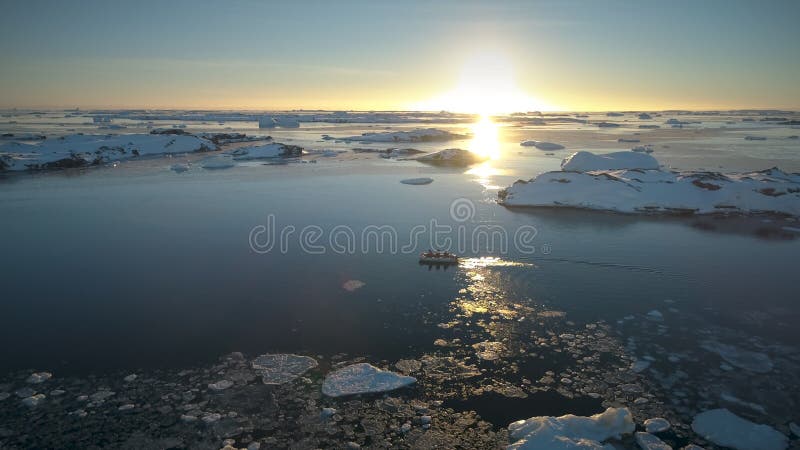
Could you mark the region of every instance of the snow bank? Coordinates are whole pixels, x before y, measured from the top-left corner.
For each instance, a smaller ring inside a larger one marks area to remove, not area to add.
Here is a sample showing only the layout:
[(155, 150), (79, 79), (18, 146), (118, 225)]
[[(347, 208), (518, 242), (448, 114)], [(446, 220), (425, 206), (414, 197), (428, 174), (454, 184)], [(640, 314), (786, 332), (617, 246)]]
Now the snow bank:
[(456, 148), (451, 148), (417, 157), (416, 160), (422, 162), (433, 164), (462, 165), (470, 165), (484, 161), (489, 158), (470, 151)]
[(252, 362), (252, 366), (261, 377), (264, 384), (272, 385), (283, 384), (292, 381), (310, 369), (317, 367), (318, 363), (315, 359), (306, 356), (291, 354), (266, 354), (255, 358)]
[(559, 417), (545, 416), (534, 417), (512, 423), (508, 427), (512, 443), (507, 449), (523, 449), (527, 450), (540, 449), (558, 450), (563, 449), (603, 449), (602, 442), (610, 438), (633, 432), (635, 427), (630, 411), (626, 408), (616, 408), (610, 407), (605, 412), (588, 417), (569, 415)]
[(569, 156), (563, 160), (561, 166), (562, 170), (567, 171), (584, 172), (602, 170), (635, 169), (658, 169), (659, 165), (657, 160), (649, 154), (645, 154), (638, 152), (617, 152), (605, 154), (596, 154), (586, 151), (579, 151)]
[(322, 390), (323, 394), (332, 397), (338, 397), (347, 395), (384, 392), (389, 391), (410, 385), (416, 382), (416, 378), (397, 374), (389, 371), (385, 371), (366, 363), (358, 363), (336, 370), (328, 374), (323, 381)]
[(262, 145), (242, 147), (226, 153), (231, 155), (234, 160), (249, 160), (270, 158), (283, 157), (297, 157), (302, 156), (303, 148), (298, 146), (288, 145), (280, 143), (271, 143)]
[[(578, 152), (561, 164), (564, 171), (546, 172), (528, 181), (519, 181), (499, 193), (500, 202), (507, 206), (550, 207), (568, 207), (629, 213), (671, 213), (694, 214), (731, 213), (743, 214), (774, 213), (800, 216), (800, 174), (788, 174), (776, 168), (743, 174), (724, 174), (712, 172), (675, 172), (658, 169), (658, 162), (648, 154), (624, 151), (626, 157), (595, 158), (596, 155), (580, 156), (587, 152)], [(616, 170), (602, 168), (627, 166), (634, 168)], [(639, 168), (635, 166), (654, 167), (650, 169)]]
[(538, 149), (543, 150), (558, 150), (566, 148), (562, 145), (554, 143), (541, 141), (532, 140), (528, 140), (520, 143), (521, 146), (532, 146)]
[(343, 141), (372, 142), (378, 143), (381, 142), (434, 142), (461, 139), (467, 138), (469, 136), (454, 133), (444, 130), (432, 128), (426, 129), (417, 129), (409, 131), (382, 132), (366, 133), (359, 136), (344, 137), (339, 139)]
[(756, 424), (740, 417), (725, 409), (714, 409), (698, 414), (692, 422), (692, 429), (700, 435), (718, 445), (741, 450), (782, 450), (788, 447), (787, 437), (768, 425)]
[(162, 135), (142, 134), (120, 135), (93, 135), (73, 134), (54, 139), (48, 139), (36, 144), (29, 144), (13, 142), (0, 145), (0, 170), (18, 171), (78, 167), (94, 165), (144, 156), (171, 154), (213, 150), (216, 146), (212, 143), (197, 136), (185, 135)]

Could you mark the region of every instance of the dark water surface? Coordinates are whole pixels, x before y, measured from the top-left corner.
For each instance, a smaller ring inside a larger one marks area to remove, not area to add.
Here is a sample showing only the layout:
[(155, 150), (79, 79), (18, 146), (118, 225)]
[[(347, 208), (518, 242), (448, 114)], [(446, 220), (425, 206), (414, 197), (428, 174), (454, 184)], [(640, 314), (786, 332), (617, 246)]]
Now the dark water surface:
[[(410, 253), (359, 249), (353, 254), (310, 254), (301, 250), (296, 234), (305, 226), (318, 225), (325, 233), (323, 245), (335, 226), (346, 225), (358, 233), (371, 224), (395, 226), (400, 246), (408, 243), (411, 229), (435, 219), (444, 225), (496, 225), (511, 234), (521, 225), (536, 227), (535, 254), (524, 254), (511, 246), (505, 254), (492, 254), (523, 265), (491, 268), (491, 283), (512, 301), (567, 312), (572, 320), (616, 320), (623, 316), (664, 307), (664, 300), (678, 301), (682, 310), (705, 320), (732, 325), (791, 344), (800, 343), (800, 332), (790, 325), (797, 320), (795, 271), (800, 244), (790, 233), (765, 231), (757, 218), (744, 223), (644, 218), (569, 211), (511, 211), (492, 203), (493, 193), (458, 171), (433, 171), (434, 184), (412, 187), (397, 182), (420, 171), (405, 162), (373, 173), (344, 163), (332, 168), (255, 166), (215, 172), (196, 170), (179, 176), (160, 167), (122, 173), (103, 169), (72, 177), (55, 175), (5, 181), (0, 187), (0, 232), (5, 239), (0, 261), (2, 292), (0, 310), (0, 371), (34, 367), (68, 375), (120, 369), (185, 366), (206, 363), (232, 350), (253, 354), (275, 351), (327, 355), (344, 353), (391, 361), (430, 350), (440, 333), (435, 323), (447, 319), (449, 304), (471, 283), (468, 269), (431, 270), (417, 264), (416, 253), (431, 246), (426, 235)], [(292, 224), (296, 231), (285, 255), (277, 247), (264, 255), (251, 250), (249, 239), (253, 227), (266, 224), (271, 213), (278, 229)], [(450, 216), (451, 203), (466, 198), (476, 207), (471, 219), (463, 223)], [(741, 319), (754, 311), (768, 311), (775, 317), (765, 324)], [(349, 280), (360, 280), (366, 285), (351, 292), (341, 287)], [(489, 256), (484, 250), (464, 256)]]

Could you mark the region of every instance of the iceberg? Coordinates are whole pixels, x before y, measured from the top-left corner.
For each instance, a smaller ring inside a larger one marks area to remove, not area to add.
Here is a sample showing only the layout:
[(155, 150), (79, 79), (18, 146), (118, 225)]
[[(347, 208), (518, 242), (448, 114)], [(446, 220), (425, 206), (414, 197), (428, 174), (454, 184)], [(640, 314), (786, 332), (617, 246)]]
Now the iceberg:
[(558, 150), (566, 148), (562, 145), (554, 143), (541, 141), (532, 140), (528, 140), (520, 143), (521, 146), (532, 146), (540, 150), (547, 150), (545, 151), (554, 150)]
[(508, 428), (512, 443), (506, 448), (521, 450), (548, 449), (552, 450), (567, 449), (586, 449), (599, 450), (604, 448), (602, 442), (611, 438), (617, 438), (624, 434), (633, 433), (635, 426), (630, 411), (626, 408), (615, 408), (611, 407), (602, 413), (586, 417), (582, 416), (568, 415), (558, 417), (546, 416), (539, 416), (511, 423)]
[(359, 136), (354, 136), (338, 138), (343, 141), (370, 142), (378, 143), (383, 142), (436, 142), (461, 139), (465, 139), (469, 136), (454, 133), (444, 130), (433, 128), (417, 129), (409, 131), (383, 132), (379, 132), (365, 133)]
[(299, 122), (296, 116), (274, 116), (266, 115), (258, 118), (258, 125), (260, 129), (268, 129), (277, 127), (286, 128), (299, 128)]
[(232, 160), (251, 160), (272, 158), (281, 157), (297, 157), (302, 156), (303, 148), (298, 146), (282, 144), (283, 143), (270, 143), (262, 145), (242, 147), (226, 153), (232, 156)]
[(457, 148), (451, 148), (417, 157), (416, 160), (422, 162), (433, 164), (464, 166), (474, 164), (484, 161), (489, 158), (470, 151)]
[(586, 151), (579, 151), (569, 156), (562, 161), (561, 167), (563, 171), (584, 172), (603, 170), (636, 169), (658, 169), (659, 165), (658, 161), (650, 155), (637, 152), (631, 152), (627, 151), (604, 154), (596, 154)]
[(706, 411), (695, 416), (691, 426), (693, 430), (704, 438), (720, 446), (728, 447), (740, 450), (782, 450), (788, 447), (788, 441), (787, 437), (768, 425), (756, 424), (740, 417), (725, 409), (716, 409)]
[(410, 385), (417, 381), (415, 377), (401, 375), (390, 371), (385, 371), (366, 363), (358, 363), (341, 368), (328, 374), (323, 381), (322, 390), (323, 394), (332, 397), (338, 397), (347, 395), (386, 392)]
[(15, 171), (56, 169), (63, 168), (82, 167), (147, 156), (209, 151), (216, 149), (216, 145), (205, 139), (191, 135), (165, 135), (141, 134), (119, 135), (93, 135), (73, 134), (54, 139), (48, 139), (35, 144), (12, 142), (0, 145), (0, 170)]
[(509, 207), (566, 207), (643, 214), (760, 214), (765, 213), (800, 216), (800, 174), (786, 173), (776, 168), (756, 172), (729, 174), (710, 172), (675, 172), (659, 168), (658, 161), (649, 154), (636, 152), (622, 152), (605, 155), (595, 155), (588, 152), (578, 152), (562, 161), (562, 171), (546, 172), (528, 181), (521, 180), (498, 193), (500, 203)]

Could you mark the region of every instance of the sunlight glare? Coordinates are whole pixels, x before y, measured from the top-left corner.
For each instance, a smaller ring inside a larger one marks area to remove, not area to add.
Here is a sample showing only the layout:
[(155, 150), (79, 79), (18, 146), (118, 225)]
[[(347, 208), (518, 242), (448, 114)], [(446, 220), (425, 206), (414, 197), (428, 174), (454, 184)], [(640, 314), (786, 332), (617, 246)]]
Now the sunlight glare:
[(536, 110), (553, 110), (549, 106), (536, 99), (531, 97), (517, 86), (514, 75), (514, 67), (510, 60), (500, 51), (483, 51), (474, 54), (463, 66), (457, 86), (452, 90), (440, 96), (418, 104), (416, 109), (425, 110), (444, 110), (453, 112), (472, 113), (484, 115), (505, 114), (513, 112), (524, 112)]
[(469, 150), (477, 154), (493, 159), (497, 159), (500, 155), (499, 126), (486, 116), (482, 116), (479, 121), (472, 125), (472, 130), (473, 138), (469, 145)]

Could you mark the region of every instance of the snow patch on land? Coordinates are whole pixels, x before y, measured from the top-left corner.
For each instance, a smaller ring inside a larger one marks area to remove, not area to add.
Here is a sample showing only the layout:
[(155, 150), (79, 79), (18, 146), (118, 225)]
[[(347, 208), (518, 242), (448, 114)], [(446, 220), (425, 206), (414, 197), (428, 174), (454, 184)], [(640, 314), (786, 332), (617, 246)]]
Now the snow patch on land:
[(610, 407), (605, 412), (587, 417), (571, 415), (567, 415), (559, 417), (545, 416), (539, 416), (515, 422), (508, 426), (512, 443), (507, 449), (531, 450), (536, 449), (604, 449), (602, 442), (613, 437), (617, 437), (634, 431), (635, 427), (630, 411), (626, 408), (616, 408)]

